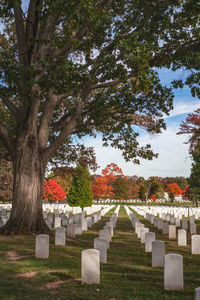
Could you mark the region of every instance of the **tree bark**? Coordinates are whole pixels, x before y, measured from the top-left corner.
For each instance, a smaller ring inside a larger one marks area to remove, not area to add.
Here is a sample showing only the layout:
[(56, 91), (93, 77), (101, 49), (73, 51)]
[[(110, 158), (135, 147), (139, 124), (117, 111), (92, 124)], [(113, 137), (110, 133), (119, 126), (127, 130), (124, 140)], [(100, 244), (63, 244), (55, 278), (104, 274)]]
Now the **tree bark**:
[(44, 164), (40, 157), (37, 140), (37, 135), (29, 130), (26, 136), (22, 139), (25, 141), (21, 145), (17, 145), (16, 154), (14, 164), (14, 174), (13, 193), (12, 210), (11, 215), (8, 221), (4, 226), (0, 228), (0, 234), (18, 234), (49, 233), (50, 231), (43, 218), (42, 207), (42, 198), (43, 180), (44, 176), (45, 168)]

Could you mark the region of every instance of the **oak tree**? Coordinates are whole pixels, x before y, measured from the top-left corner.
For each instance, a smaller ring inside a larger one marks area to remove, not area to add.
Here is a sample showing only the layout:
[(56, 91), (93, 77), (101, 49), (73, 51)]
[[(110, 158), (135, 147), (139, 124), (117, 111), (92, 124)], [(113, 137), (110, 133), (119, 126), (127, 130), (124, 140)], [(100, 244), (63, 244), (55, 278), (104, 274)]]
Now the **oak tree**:
[(160, 50), (165, 46), (164, 39), (168, 38), (167, 33), (181, 8), (182, 1), (176, 0), (163, 1), (153, 0), (130, 1), (126, 0), (84, 0), (80, 1), (50, 0), (31, 0), (22, 5), (22, 0), (2, 0), (0, 4), (0, 21), (3, 27), (0, 37), (0, 103), (9, 118), (0, 119), (0, 139), (7, 151), (13, 163), (14, 172), (13, 201), (11, 216), (8, 222), (1, 228), (0, 232), (5, 234), (16, 233), (48, 232), (48, 228), (43, 219), (41, 198), (45, 170), (49, 161), (65, 145), (74, 144), (75, 139), (90, 135), (92, 137), (101, 132), (104, 145), (109, 145), (121, 149), (126, 160), (131, 159), (137, 163), (139, 158), (151, 159), (155, 156), (149, 145), (140, 146), (137, 140), (137, 125), (151, 133), (159, 133), (165, 125), (162, 119), (163, 113), (168, 113), (172, 106), (172, 98), (171, 90), (161, 85), (155, 67), (163, 66), (166, 52)]

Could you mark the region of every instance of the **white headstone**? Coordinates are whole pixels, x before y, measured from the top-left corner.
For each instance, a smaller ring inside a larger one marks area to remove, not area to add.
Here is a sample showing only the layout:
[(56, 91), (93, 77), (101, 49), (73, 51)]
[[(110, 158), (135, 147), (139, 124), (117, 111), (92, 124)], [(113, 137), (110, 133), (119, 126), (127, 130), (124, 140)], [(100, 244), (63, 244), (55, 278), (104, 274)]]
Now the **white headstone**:
[(195, 289), (195, 300), (200, 300), (200, 287), (196, 288)]
[(49, 236), (45, 234), (40, 234), (36, 236), (35, 254), (36, 259), (37, 258), (41, 258), (45, 259), (49, 258)]
[(163, 226), (163, 221), (160, 219), (158, 219), (158, 223), (157, 226), (158, 224), (158, 229), (161, 230), (162, 230)]
[(190, 216), (190, 224), (194, 224), (195, 222), (195, 217), (194, 216)]
[(75, 225), (75, 234), (78, 235), (82, 235), (82, 223), (77, 223), (73, 224)]
[(105, 230), (100, 230), (99, 233), (99, 237), (102, 237), (108, 239), (109, 243), (111, 240), (112, 239), (110, 230), (107, 230), (103, 229)]
[(87, 231), (88, 227), (88, 224), (86, 219), (81, 219), (82, 229), (82, 231)]
[(145, 235), (145, 252), (152, 252), (152, 242), (155, 241), (155, 233), (153, 232), (147, 232)]
[(200, 254), (200, 235), (192, 235), (191, 240), (191, 253), (194, 254)]
[(174, 240), (176, 239), (176, 226), (174, 225), (169, 225), (169, 239)]
[(145, 234), (149, 232), (149, 228), (144, 227), (143, 229), (142, 227), (141, 234), (141, 243), (143, 243), (144, 245), (145, 241)]
[(186, 230), (182, 229), (179, 229), (178, 232), (178, 246), (187, 246), (187, 234)]
[(183, 281), (183, 256), (178, 254), (170, 253), (168, 254), (166, 254), (164, 258), (164, 289), (167, 290), (179, 290), (183, 289), (184, 284)]
[(75, 238), (75, 224), (68, 224), (67, 229), (67, 237), (70, 237)]
[(176, 227), (180, 227), (180, 220), (177, 216), (175, 219), (175, 223)]
[(108, 249), (107, 241), (103, 238), (95, 238), (94, 241), (94, 249), (96, 249), (100, 251), (100, 262), (105, 263), (107, 263), (107, 247)]
[(156, 240), (152, 242), (152, 267), (163, 267), (164, 265), (165, 246), (165, 242), (164, 241)]
[(56, 215), (55, 220), (55, 226), (53, 227), (58, 228), (56, 227), (61, 227), (61, 217), (57, 217)]
[(165, 235), (169, 235), (169, 223), (167, 222), (163, 222), (162, 234)]
[(196, 224), (190, 224), (190, 233), (191, 235), (195, 235), (197, 232), (196, 228)]
[(81, 254), (81, 275), (82, 283), (85, 284), (100, 284), (100, 251), (95, 249), (85, 249), (87, 250), (83, 250)]
[(65, 246), (66, 242), (66, 228), (64, 227), (57, 227), (55, 230), (55, 245), (60, 245)]
[(184, 219), (182, 221), (182, 229), (183, 229), (187, 230), (188, 228), (188, 221)]
[(61, 216), (61, 222), (62, 226), (67, 226), (69, 222), (68, 219), (68, 217), (67, 216), (63, 216), (62, 218)]

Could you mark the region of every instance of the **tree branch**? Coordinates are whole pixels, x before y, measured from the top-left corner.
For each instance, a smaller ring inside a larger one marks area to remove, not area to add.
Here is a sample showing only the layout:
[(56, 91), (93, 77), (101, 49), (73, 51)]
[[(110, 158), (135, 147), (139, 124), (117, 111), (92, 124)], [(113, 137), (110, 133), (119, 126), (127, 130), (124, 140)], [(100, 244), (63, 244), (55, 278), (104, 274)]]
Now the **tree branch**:
[(71, 40), (67, 43), (60, 49), (59, 48), (56, 52), (55, 50), (55, 57), (59, 57), (62, 56), (67, 53), (67, 55), (69, 51), (72, 47), (74, 43), (78, 40), (82, 39), (86, 32), (87, 32), (88, 28), (88, 26), (84, 26), (86, 27), (79, 27), (78, 31), (77, 32), (73, 37), (73, 40)]
[(62, 129), (64, 125), (67, 118), (69, 118), (69, 114), (64, 114), (53, 126), (51, 130), (51, 134), (52, 134)]
[(18, 110), (16, 106), (5, 96), (1, 94), (0, 99), (10, 111), (13, 115), (15, 118), (17, 114), (17, 110)]
[(48, 19), (47, 17), (46, 25), (42, 33), (41, 32), (40, 41), (41, 39), (44, 43), (40, 46), (39, 47), (37, 55), (35, 62), (36, 64), (39, 57), (40, 59), (44, 58), (46, 54), (47, 54), (51, 47), (50, 42), (51, 39), (56, 29), (56, 25), (60, 15), (60, 12), (55, 15), (49, 15)]
[(91, 86), (90, 90), (98, 89), (103, 88), (115, 86), (123, 82), (120, 80), (116, 80), (114, 81), (108, 82), (97, 84)]
[(89, 87), (86, 87), (84, 91), (82, 92), (81, 99), (77, 105), (77, 108), (74, 114), (73, 114), (64, 120), (63, 124), (63, 128), (62, 130), (56, 139), (52, 142), (50, 146), (44, 150), (42, 154), (43, 160), (44, 162), (48, 162), (49, 160), (60, 146), (62, 145), (67, 138), (73, 131), (76, 127), (80, 121), (84, 106), (85, 103), (87, 99), (89, 92)]
[(41, 118), (38, 136), (39, 141), (39, 145), (41, 149), (44, 149), (46, 147), (48, 140), (49, 136), (50, 126), (52, 119), (53, 114), (55, 106), (58, 100), (58, 98), (55, 94), (54, 96), (52, 89), (49, 93), (49, 99), (46, 100)]
[(0, 138), (6, 148), (11, 154), (11, 156), (13, 155), (14, 151), (14, 144), (6, 128), (0, 120)]
[(28, 61), (27, 56), (27, 51), (25, 35), (24, 21), (22, 13), (22, 10), (19, 4), (17, 4), (17, 1), (15, 1), (14, 8), (15, 21), (17, 38), (18, 44), (18, 51), (19, 59), (20, 63), (26, 66)]
[(79, 119), (81, 115), (81, 109), (79, 108), (77, 112), (73, 115), (70, 117), (66, 119), (63, 125), (63, 129), (58, 136), (51, 144), (42, 154), (43, 160), (47, 162), (49, 159), (66, 139), (72, 132), (77, 125), (79, 121)]
[(29, 2), (28, 15), (26, 21), (26, 36), (28, 43), (27, 48), (28, 46), (29, 58), (29, 62), (31, 63), (32, 54), (34, 53), (35, 43), (36, 41), (32, 39), (37, 39), (39, 34), (40, 28), (40, 24), (39, 13), (38, 9), (41, 2), (41, 0), (33, 0)]

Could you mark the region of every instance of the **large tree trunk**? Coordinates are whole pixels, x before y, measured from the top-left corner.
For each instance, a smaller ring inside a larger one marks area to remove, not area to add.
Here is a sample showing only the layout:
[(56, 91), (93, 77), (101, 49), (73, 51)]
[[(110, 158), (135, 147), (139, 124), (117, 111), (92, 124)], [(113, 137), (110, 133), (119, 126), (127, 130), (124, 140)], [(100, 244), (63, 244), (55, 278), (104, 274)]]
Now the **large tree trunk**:
[(6, 224), (0, 228), (0, 234), (18, 234), (41, 233), (49, 233), (50, 231), (43, 218), (42, 207), (42, 199), (41, 199), (45, 167), (42, 161), (38, 150), (37, 139), (36, 135), (28, 134), (24, 140), (23, 138), (23, 142), (16, 151), (16, 155), (14, 165), (14, 176), (13, 193), (12, 210), (10, 218)]

